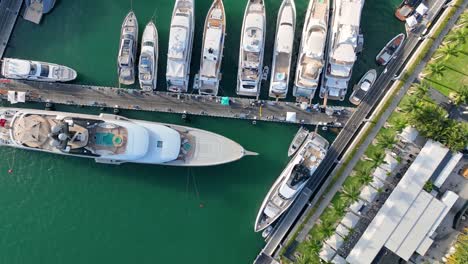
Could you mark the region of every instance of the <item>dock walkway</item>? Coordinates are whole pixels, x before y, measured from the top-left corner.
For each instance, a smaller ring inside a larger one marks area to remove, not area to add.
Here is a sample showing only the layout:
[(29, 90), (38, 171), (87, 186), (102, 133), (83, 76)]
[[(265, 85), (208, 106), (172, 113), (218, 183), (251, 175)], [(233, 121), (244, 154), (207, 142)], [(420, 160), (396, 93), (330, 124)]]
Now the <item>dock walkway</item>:
[[(47, 102), (59, 104), (115, 108), (195, 115), (217, 117), (292, 123), (312, 125), (326, 125), (332, 127), (343, 127), (349, 118), (354, 112), (354, 108), (342, 107), (328, 107), (335, 111), (332, 116), (317, 110), (304, 111), (299, 104), (290, 102), (260, 101), (243, 98), (230, 98), (229, 106), (221, 104), (222, 97), (206, 96), (187, 94), (178, 94), (166, 92), (144, 92), (140, 90), (70, 84), (33, 82), (34, 81), (20, 81), (5, 79), (0, 79), (0, 93), (3, 99), (7, 98), (8, 91), (17, 91), (26, 92), (26, 100), (32, 102)], [(296, 113), (296, 121), (286, 121), (287, 111)]]
[(8, 43), (10, 37), (13, 31), (14, 26), (16, 22), (19, 12), (23, 2), (23, 0), (1, 0), (0, 3), (0, 59), (3, 58), (3, 55)]

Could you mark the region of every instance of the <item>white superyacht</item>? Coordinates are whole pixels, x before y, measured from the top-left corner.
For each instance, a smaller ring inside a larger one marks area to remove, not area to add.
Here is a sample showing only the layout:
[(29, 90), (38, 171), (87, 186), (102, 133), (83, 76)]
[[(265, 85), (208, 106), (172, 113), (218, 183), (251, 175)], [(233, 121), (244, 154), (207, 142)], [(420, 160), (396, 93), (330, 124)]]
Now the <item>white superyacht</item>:
[(139, 81), (141, 89), (145, 91), (152, 91), (156, 90), (157, 82), (158, 56), (159, 49), (158, 42), (158, 34), (157, 29), (153, 21), (150, 21), (145, 28), (144, 33), (143, 31), (141, 50), (139, 61)]
[(294, 97), (306, 97), (311, 99), (314, 97), (324, 65), (324, 51), (327, 39), (329, 12), (329, 0), (310, 0), (307, 11), (302, 36), (296, 71), (293, 93)]
[(111, 164), (134, 163), (157, 164), (177, 166), (206, 166), (217, 165), (235, 161), (247, 155), (254, 155), (235, 142), (223, 136), (203, 130), (183, 126), (129, 119), (111, 114), (91, 115), (30, 109), (8, 108), (0, 108), (0, 145), (30, 150), (95, 159), (96, 162)]
[(260, 92), (263, 70), (263, 64), (265, 40), (266, 28), (266, 23), (265, 6), (263, 0), (248, 0), (243, 21), (240, 45), (239, 60), (237, 82), (237, 94), (247, 96), (258, 96)]
[(214, 0), (209, 10), (205, 21), (203, 38), (202, 51), (200, 63), (200, 69), (196, 86), (199, 90), (199, 94), (206, 95), (217, 95), (218, 93), (219, 85), (221, 77), (220, 71), (222, 62), (225, 37), (226, 22), (224, 5), (222, 0)]
[(4, 58), (2, 64), (1, 73), (4, 77), (12, 79), (18, 79), (38, 81), (55, 82), (65, 82), (74, 80), (77, 76), (76, 71), (68, 67), (56, 64), (44, 62), (27, 60), (8, 58)]
[(270, 83), (269, 96), (275, 98), (286, 98), (288, 90), (290, 75), (290, 70), (294, 39), (294, 35), (296, 23), (296, 10), (294, 0), (283, 0), (279, 10), (276, 29), (276, 36), (274, 48), (272, 67), (272, 71)]
[(171, 20), (169, 40), (167, 65), (166, 72), (167, 90), (173, 92), (187, 92), (189, 83), (190, 66), (192, 53), (194, 34), (195, 21), (194, 10), (194, 0), (176, 0)]
[(117, 63), (118, 69), (119, 83), (126, 85), (130, 85), (135, 82), (135, 78), (136, 56), (138, 41), (138, 24), (137, 19), (133, 11), (130, 11), (125, 18), (121, 30), (120, 43), (118, 56)]
[(357, 58), (356, 54), (358, 45), (360, 26), (361, 11), (364, 4), (364, 0), (337, 0), (332, 2), (334, 3), (334, 11), (332, 17), (332, 24), (328, 50), (328, 59), (325, 68), (326, 68), (320, 91), (320, 97), (324, 98), (326, 95), (328, 99), (344, 101), (347, 91), (349, 81), (351, 77), (354, 64)]
[(254, 227), (255, 232), (259, 232), (269, 226), (275, 221), (288, 209), (309, 180), (326, 155), (329, 145), (327, 140), (314, 132), (311, 132), (305, 141), (298, 150), (297, 152), (289, 162), (286, 167), (275, 182), (265, 198), (258, 213)]

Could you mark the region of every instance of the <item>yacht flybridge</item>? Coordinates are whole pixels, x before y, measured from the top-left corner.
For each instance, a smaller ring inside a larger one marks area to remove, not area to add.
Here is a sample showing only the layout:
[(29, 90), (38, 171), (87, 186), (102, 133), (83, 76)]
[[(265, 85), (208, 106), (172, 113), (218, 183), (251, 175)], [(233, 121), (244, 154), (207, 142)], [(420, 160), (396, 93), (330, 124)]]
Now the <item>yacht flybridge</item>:
[(294, 35), (296, 23), (296, 9), (294, 0), (283, 0), (279, 10), (276, 29), (276, 36), (274, 48), (271, 79), (270, 83), (269, 96), (275, 98), (284, 98), (287, 96), (290, 74), (290, 70), (294, 39)]
[(262, 77), (266, 27), (265, 5), (263, 0), (248, 0), (243, 21), (240, 45), (237, 85), (237, 94), (247, 96), (258, 96), (260, 92)]
[(166, 72), (167, 90), (173, 92), (187, 92), (189, 82), (190, 66), (193, 44), (195, 22), (194, 11), (194, 0), (176, 0), (171, 20), (169, 41), (167, 67)]
[(200, 63), (200, 69), (196, 86), (199, 90), (199, 94), (206, 95), (217, 95), (218, 93), (219, 85), (221, 77), (220, 71), (223, 55), (226, 25), (224, 5), (222, 0), (214, 0), (209, 10), (205, 21), (203, 37), (202, 52)]
[(54, 82), (63, 82), (70, 81), (74, 80), (77, 76), (76, 71), (68, 67), (51, 63), (18, 59), (8, 58), (4, 58), (2, 63), (1, 72), (4, 77), (14, 79), (19, 79), (39, 81)]
[(153, 21), (150, 21), (145, 28), (143, 33), (141, 50), (139, 62), (139, 80), (141, 89), (145, 91), (151, 91), (156, 90), (157, 80), (158, 58), (158, 53), (159, 49), (158, 42), (158, 34), (157, 29)]
[(130, 11), (125, 18), (121, 29), (120, 44), (117, 62), (118, 69), (119, 83), (126, 85), (130, 85), (135, 82), (135, 78), (136, 56), (138, 41), (138, 24), (137, 19), (133, 11)]
[(304, 97), (313, 98), (315, 94), (324, 65), (324, 51), (327, 39), (329, 12), (329, 0), (310, 0), (309, 3), (306, 15), (305, 23), (303, 29), (302, 37), (296, 71), (293, 93), (294, 97)]
[(357, 58), (356, 55), (358, 46), (360, 27), (360, 20), (362, 8), (364, 4), (364, 0), (335, 0), (333, 10), (331, 31), (328, 48), (328, 59), (325, 68), (326, 68), (320, 91), (320, 97), (324, 98), (326, 95), (328, 99), (335, 100), (344, 100), (347, 92), (349, 80), (351, 78), (353, 66)]
[(10, 108), (0, 108), (0, 145), (58, 154), (89, 158), (93, 158), (100, 163), (119, 164), (128, 162), (135, 163), (157, 164), (179, 166), (206, 166), (217, 165), (238, 160), (244, 156), (255, 154), (247, 151), (237, 143), (220, 135), (198, 129), (175, 125), (129, 119), (119, 116), (107, 114), (102, 114), (98, 116), (72, 113), (28, 109)]
[(311, 177), (326, 155), (329, 145), (328, 141), (313, 131), (308, 136), (304, 143), (300, 147), (273, 185), (264, 200), (257, 216), (254, 228), (256, 232), (260, 231), (271, 225), (275, 221), (288, 209), (309, 180), (312, 180)]

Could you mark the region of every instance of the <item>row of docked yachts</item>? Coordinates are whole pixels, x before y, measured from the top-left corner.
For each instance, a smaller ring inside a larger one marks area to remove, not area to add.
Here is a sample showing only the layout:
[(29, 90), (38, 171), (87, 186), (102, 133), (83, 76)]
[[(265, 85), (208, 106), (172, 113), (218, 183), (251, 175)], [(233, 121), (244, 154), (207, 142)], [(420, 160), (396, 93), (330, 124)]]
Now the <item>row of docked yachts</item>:
[[(356, 56), (359, 34), (360, 15), (365, 0), (341, 0), (333, 1), (335, 11), (329, 32), (329, 20), (330, 0), (310, 0), (307, 9), (298, 58), (294, 83), (293, 95), (297, 97), (313, 97), (321, 81), (320, 97), (324, 97), (326, 93), (330, 99), (344, 99)], [(263, 64), (265, 50), (266, 30), (265, 0), (248, 0), (243, 19), (240, 46), (236, 94), (246, 96), (259, 96), (262, 80), (265, 76)], [(189, 83), (190, 65), (194, 36), (194, 0), (176, 0), (171, 22), (166, 73), (167, 90), (174, 92), (187, 92)], [(217, 95), (221, 78), (221, 68), (226, 30), (226, 16), (222, 0), (214, 0), (206, 17), (203, 33), (202, 48), (199, 71), (194, 80), (194, 87), (200, 94)], [(278, 13), (269, 92), (269, 96), (275, 98), (285, 98), (289, 87), (296, 24), (296, 9), (294, 0), (283, 0)], [(130, 12), (123, 23), (118, 60), (119, 83), (130, 84), (135, 82), (136, 54), (138, 39), (138, 24), (134, 13)], [(158, 46), (157, 29), (151, 21), (145, 29), (138, 68), (141, 88), (147, 90), (155, 90), (157, 82)], [(322, 80), (320, 78), (324, 67), (326, 70)]]

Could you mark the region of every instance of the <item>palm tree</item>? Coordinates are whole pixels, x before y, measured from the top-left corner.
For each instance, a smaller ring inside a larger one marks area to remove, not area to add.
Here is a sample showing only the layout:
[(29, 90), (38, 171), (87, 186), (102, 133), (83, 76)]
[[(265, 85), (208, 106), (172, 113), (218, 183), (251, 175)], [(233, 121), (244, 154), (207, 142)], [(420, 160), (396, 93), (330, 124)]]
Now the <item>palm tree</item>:
[(360, 192), (360, 190), (352, 186), (345, 186), (342, 190), (341, 194), (340, 194), (342, 198), (346, 201), (347, 204), (350, 204), (359, 200)]
[(429, 86), (427, 82), (423, 80), (424, 81), (422, 81), (418, 83), (414, 83), (412, 86), (413, 91), (414, 89), (414, 94), (412, 94), (418, 98), (422, 98), (426, 97), (429, 91)]
[(447, 36), (447, 40), (448, 40), (457, 44), (455, 45), (461, 45), (466, 43), (466, 40), (468, 36), (468, 31), (465, 29), (467, 28), (463, 28), (459, 29), (454, 31), (453, 30), (451, 34)]
[(300, 254), (298, 257), (297, 255), (294, 263), (299, 264), (309, 264), (311, 262), (310, 257), (308, 254)]
[(334, 231), (335, 233), (335, 228), (332, 223), (323, 222), (319, 227), (319, 232), (324, 239), (326, 239), (333, 235)]
[(395, 137), (390, 133), (381, 133), (377, 138), (378, 141), (377, 146), (379, 146), (385, 149), (391, 149), (396, 142), (396, 141)]
[(439, 62), (437, 62), (435, 63), (429, 64), (427, 70), (426, 75), (429, 75), (439, 80), (444, 76), (444, 71), (446, 70), (446, 66)]
[(411, 96), (406, 98), (408, 99), (404, 101), (401, 106), (401, 110), (406, 113), (410, 113), (419, 109), (420, 107), (420, 99), (414, 96)]
[(373, 176), (369, 175), (359, 175), (358, 178), (359, 183), (363, 185), (367, 185), (371, 183), (373, 180)]
[(468, 85), (463, 85), (463, 87), (458, 89), (460, 90), (450, 97), (454, 98), (453, 99), (454, 104), (458, 106), (463, 103), (467, 104), (468, 102)]
[(372, 168), (377, 168), (380, 164), (385, 163), (385, 153), (382, 151), (374, 151), (367, 157), (371, 159), (372, 163)]
[(373, 170), (373, 168), (371, 167), (365, 166), (361, 166), (356, 169), (355, 170), (355, 175), (359, 177), (360, 176), (367, 175), (371, 175), (371, 174)]
[(458, 47), (455, 45), (446, 44), (439, 48), (437, 52), (441, 55), (443, 56), (444, 60), (448, 60), (451, 57), (457, 57), (459, 53)]
[(457, 25), (460, 25), (468, 23), (468, 13), (466, 12), (465, 12), (461, 14), (457, 23)]
[(399, 132), (401, 132), (408, 124), (408, 120), (402, 117), (397, 117), (393, 122), (393, 127)]
[(314, 255), (318, 255), (323, 245), (321, 241), (314, 239), (312, 239), (306, 242), (306, 247), (311, 254)]

